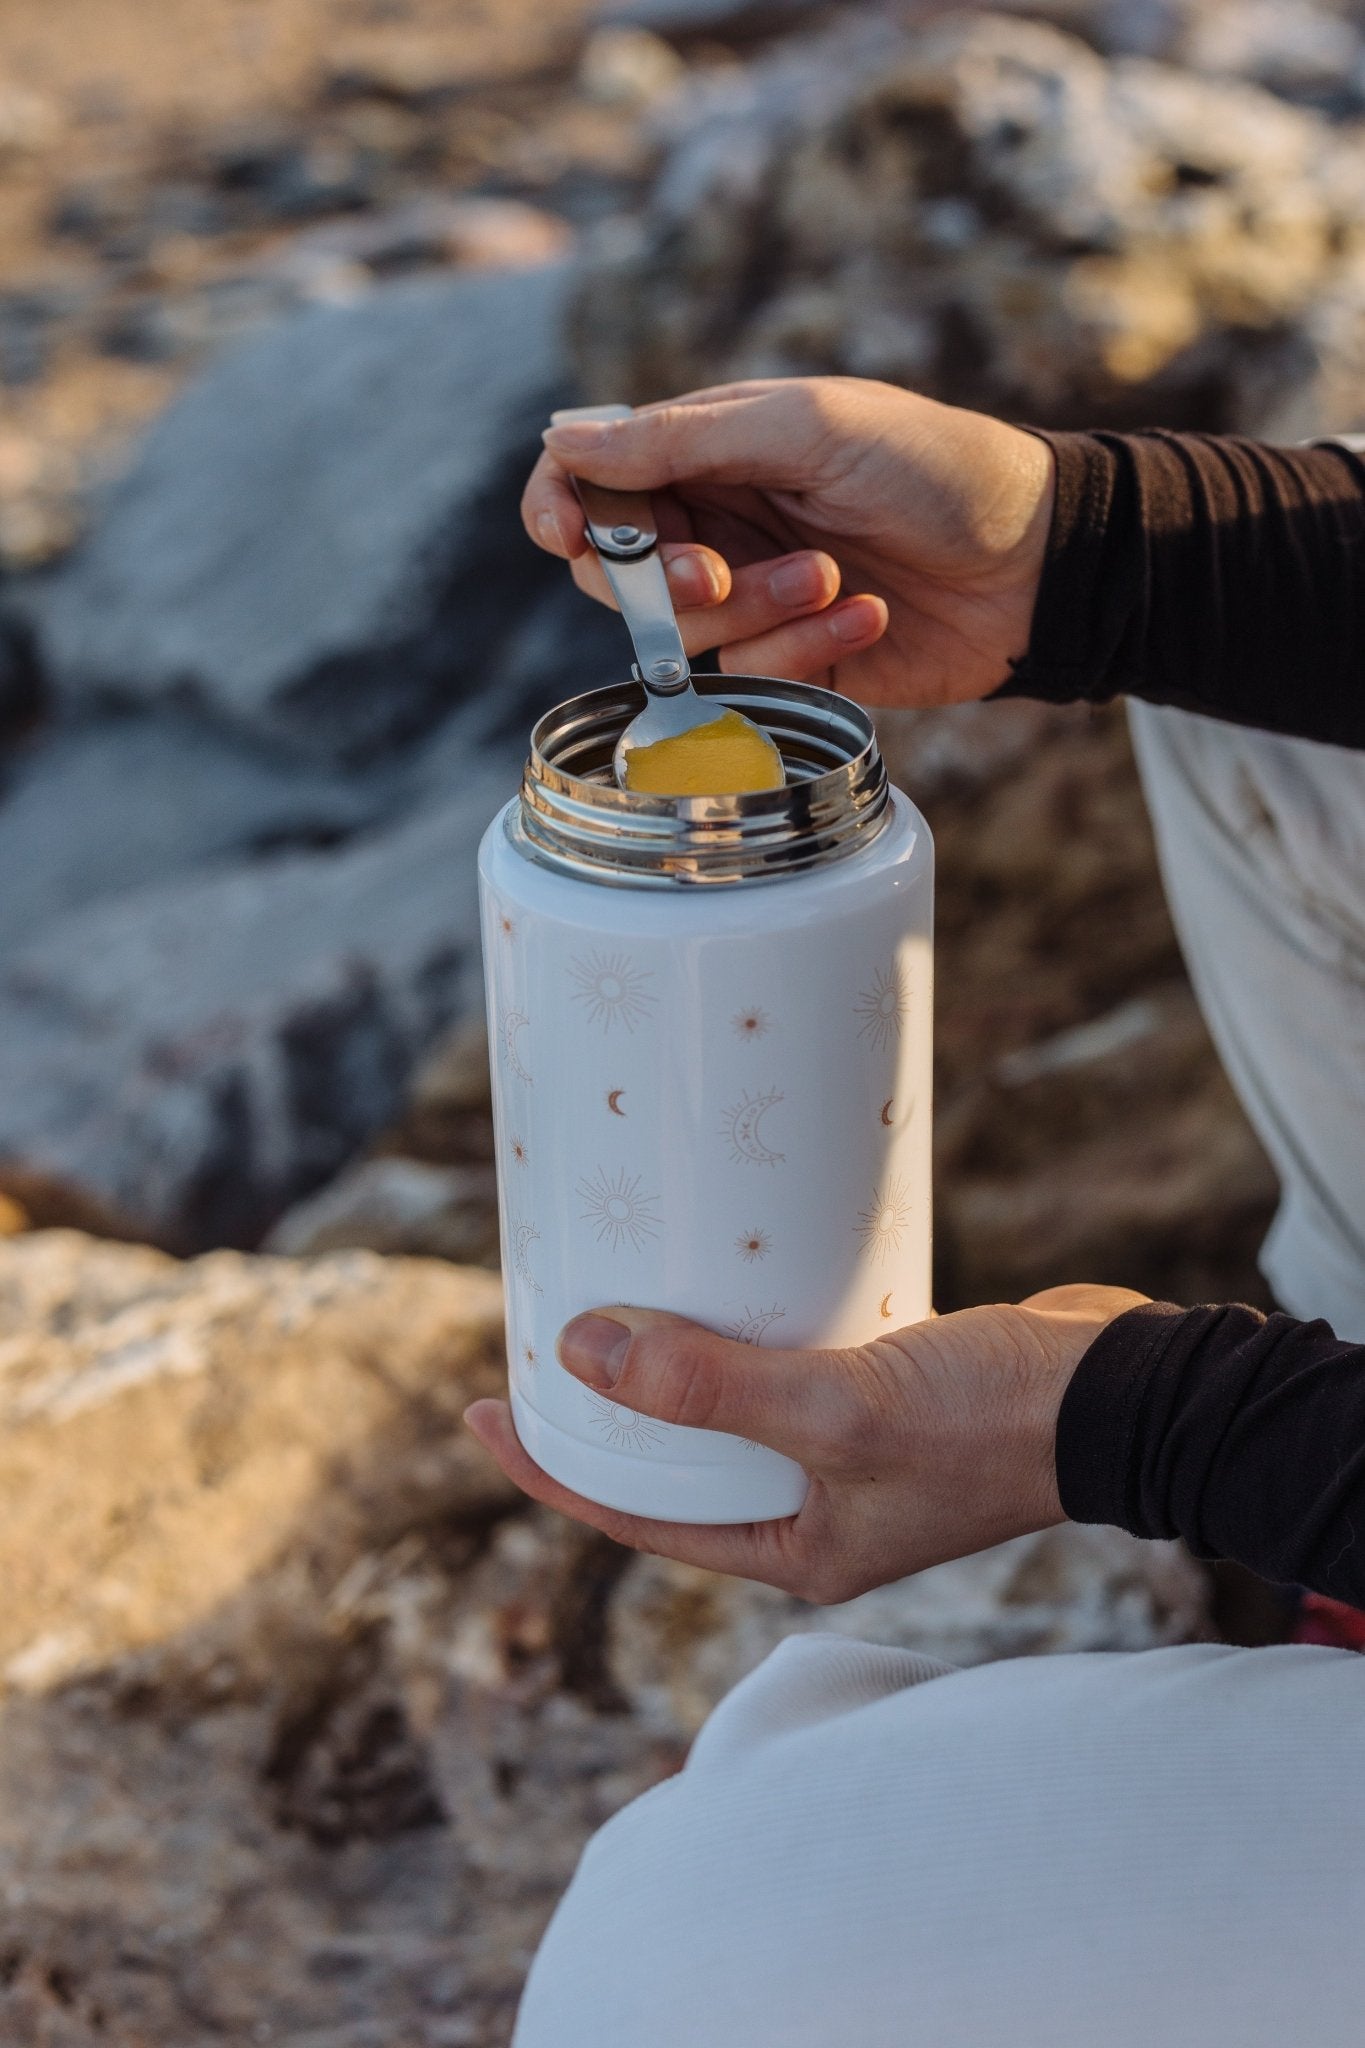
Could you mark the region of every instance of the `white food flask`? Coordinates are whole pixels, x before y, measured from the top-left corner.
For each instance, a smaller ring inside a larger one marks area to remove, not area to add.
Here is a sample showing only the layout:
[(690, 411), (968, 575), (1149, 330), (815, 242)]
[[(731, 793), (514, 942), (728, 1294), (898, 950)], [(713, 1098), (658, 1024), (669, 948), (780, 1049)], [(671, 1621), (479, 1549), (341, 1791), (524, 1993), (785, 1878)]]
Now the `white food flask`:
[(557, 707), (536, 726), (520, 794), (493, 821), (481, 846), (480, 871), (512, 1404), (520, 1440), (547, 1473), (596, 1502), (638, 1515), (703, 1524), (786, 1517), (802, 1505), (807, 1475), (784, 1455), (718, 1432), (666, 1425), (587, 1389), (556, 1361), (557, 1333), (578, 1312), (623, 1303), (673, 1310), (743, 1342), (782, 1347), (855, 1345), (927, 1316), (930, 1308), (930, 1174), (933, 855), (929, 830), (906, 796), (890, 787), (867, 714), (843, 697), (795, 682), (730, 676), (696, 677), (697, 689), (756, 720), (781, 748), (788, 786), (733, 798), (647, 796), (619, 790), (610, 771), (615, 740), (645, 699), (637, 682), (591, 692)]

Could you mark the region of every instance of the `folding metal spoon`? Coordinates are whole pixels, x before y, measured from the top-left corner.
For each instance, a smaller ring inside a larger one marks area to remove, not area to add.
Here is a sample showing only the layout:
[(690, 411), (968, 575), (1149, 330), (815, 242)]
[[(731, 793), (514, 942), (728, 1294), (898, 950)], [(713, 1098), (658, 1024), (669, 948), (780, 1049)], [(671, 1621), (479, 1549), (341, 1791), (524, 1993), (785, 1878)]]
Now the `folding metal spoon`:
[[(630, 635), (636, 658), (632, 673), (646, 690), (648, 703), (623, 731), (614, 749), (613, 768), (618, 787), (627, 789), (627, 760), (632, 751), (716, 722), (726, 705), (697, 695), (668, 588), (652, 506), (647, 494), (610, 490), (573, 475), (571, 480), (585, 514), (588, 537), (597, 554)], [(622, 404), (560, 410), (552, 414), (552, 424), (631, 418), (631, 408)], [(771, 748), (770, 738), (754, 725), (753, 730)]]

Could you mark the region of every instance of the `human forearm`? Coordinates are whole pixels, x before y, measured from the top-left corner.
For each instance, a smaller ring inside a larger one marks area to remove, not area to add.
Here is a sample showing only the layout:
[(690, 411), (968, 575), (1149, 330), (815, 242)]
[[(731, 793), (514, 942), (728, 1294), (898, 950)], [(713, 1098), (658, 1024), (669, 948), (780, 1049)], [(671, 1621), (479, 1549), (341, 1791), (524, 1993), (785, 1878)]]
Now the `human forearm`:
[(1057, 1428), (1056, 1463), (1061, 1506), (1072, 1520), (1113, 1523), (1144, 1537), (1181, 1536), (1198, 1555), (1233, 1558), (1264, 1576), (1365, 1605), (1365, 1346), (1341, 1343), (1322, 1322), (1305, 1323), (1235, 1305), (1185, 1310), (1147, 1303), (1114, 1319), (1089, 1346), (1062, 1399)]
[(1157, 433), (1045, 435), (1058, 464), (1056, 504), (1028, 650), (1002, 694), (1024, 694), (1059, 701), (1104, 701), (1122, 692), (1244, 724), (1353, 747), (1365, 746), (1365, 462), (1341, 447), (1276, 448), (1230, 437)]

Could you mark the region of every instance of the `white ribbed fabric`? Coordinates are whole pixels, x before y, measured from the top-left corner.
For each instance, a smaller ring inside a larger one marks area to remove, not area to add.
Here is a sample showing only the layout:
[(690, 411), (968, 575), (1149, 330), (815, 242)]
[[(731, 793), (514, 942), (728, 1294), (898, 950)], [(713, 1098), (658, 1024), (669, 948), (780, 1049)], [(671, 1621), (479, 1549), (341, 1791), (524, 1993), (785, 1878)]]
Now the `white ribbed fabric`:
[(1260, 1261), (1278, 1302), (1300, 1318), (1325, 1317), (1344, 1340), (1365, 1341), (1365, 753), (1241, 728), (1171, 709), (1131, 703), (1130, 721), (1168, 896), (1195, 989), (1228, 1074), (1281, 1179), (1282, 1201)]
[(1365, 1662), (1345, 1652), (1293, 1647), (1246, 1651), (1211, 1646), (1024, 1659), (959, 1672), (901, 1651), (811, 1635), (787, 1641), (714, 1711), (684, 1771), (619, 1814), (590, 1844), (533, 1965), (513, 2048), (1292, 2048), (1359, 2048), (1365, 2037)]

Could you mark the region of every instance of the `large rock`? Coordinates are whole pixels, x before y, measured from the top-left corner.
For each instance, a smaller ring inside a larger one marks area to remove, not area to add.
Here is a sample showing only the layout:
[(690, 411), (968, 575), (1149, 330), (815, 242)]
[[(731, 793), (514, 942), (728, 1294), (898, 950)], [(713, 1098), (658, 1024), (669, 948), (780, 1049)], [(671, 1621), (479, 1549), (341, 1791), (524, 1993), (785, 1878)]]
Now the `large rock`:
[(1202, 1633), (1206, 1580), (1173, 1550), (1102, 1531), (1055, 1530), (828, 1610), (627, 1551), (541, 1510), (527, 1510), (457, 1428), (461, 1407), (501, 1382), (500, 1289), (490, 1274), (350, 1253), (304, 1263), (220, 1254), (182, 1266), (154, 1252), (51, 1233), (0, 1242), (0, 1670), (0, 1892), (5, 1902), (0, 2040), (95, 2048), (114, 2040), (154, 2048), (272, 2040), (316, 2048), (503, 2048), (530, 1953), (589, 1833), (628, 1799), (676, 1769), (709, 1705), (784, 1635), (818, 1626), (974, 1659), (1054, 1648), (1136, 1648)]
[(73, 1232), (43, 1232), (0, 1241), (0, 1578), (7, 1589), (0, 1617), (0, 1677), (14, 1687), (36, 1689), (213, 1620), (264, 1576), (309, 1561), (339, 1577), (368, 1546), (391, 1544), (424, 1521), (483, 1515), (511, 1494), (458, 1427), (462, 1405), (501, 1382), (501, 1286), (492, 1274), (350, 1252), (302, 1264), (222, 1252), (184, 1265), (148, 1248), (98, 1243)]
[(562, 575), (520, 532), (516, 501), (545, 419), (567, 384), (559, 331), (567, 272), (548, 267), (392, 286), (350, 306), (322, 307), (292, 317), (227, 354), (154, 425), (86, 540), (62, 566), (29, 586), (21, 601), (43, 669), (66, 705), (193, 704), (238, 729), (319, 755), (354, 757), (426, 729), (452, 704), (487, 684), (499, 649), (523, 620), (529, 597)]
[(639, 398), (734, 377), (834, 371), (884, 378), (955, 400), (1056, 425), (1148, 423), (1270, 431), (1293, 401), (1293, 426), (1346, 427), (1365, 414), (1365, 388), (1336, 369), (1342, 343), (1322, 305), (1340, 287), (1355, 307), (1365, 149), (1355, 135), (1248, 85), (1195, 77), (1138, 58), (1107, 61), (1084, 43), (1038, 21), (958, 14), (912, 35), (874, 21), (780, 58), (685, 104), (673, 117), (669, 154), (637, 234), (607, 242), (579, 297), (577, 348), (590, 388)]
[(290, 852), (145, 888), (73, 912), (8, 957), (0, 971), (0, 1187), (11, 1173), (20, 1198), (28, 1175), (66, 1184), (171, 1249), (251, 1243), (288, 1204), (333, 1174), (401, 1105), (409, 1072), (443, 1028), (480, 1002), (474, 856), (481, 831), (514, 784), (514, 754), (509, 750), (500, 769), (476, 770), (403, 826), (330, 852)]
[(100, 717), (37, 734), (12, 759), (0, 809), (0, 957), (66, 913), (101, 897), (129, 892), (198, 866), (295, 847), (326, 847), (345, 840), (390, 809), (394, 795), (381, 778), (347, 775), (283, 752), (251, 745), (200, 719), (169, 711), (162, 714)]

